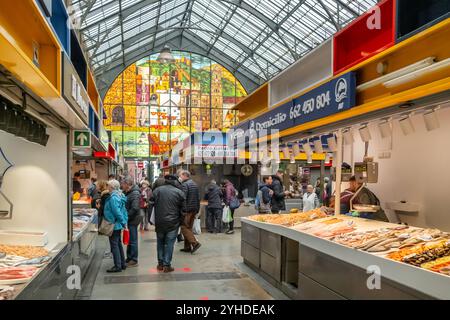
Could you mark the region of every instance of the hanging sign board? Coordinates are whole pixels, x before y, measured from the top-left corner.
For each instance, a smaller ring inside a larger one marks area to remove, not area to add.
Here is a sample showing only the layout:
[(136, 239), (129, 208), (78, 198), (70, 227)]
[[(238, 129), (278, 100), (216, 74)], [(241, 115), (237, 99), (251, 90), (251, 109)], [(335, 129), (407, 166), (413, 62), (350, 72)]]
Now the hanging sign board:
[(89, 98), (87, 93), (76, 71), (67, 55), (63, 53), (63, 87), (62, 94), (64, 98), (67, 102), (82, 120), (88, 125), (89, 107)]
[(89, 131), (87, 130), (74, 130), (73, 133), (72, 138), (73, 136), (72, 142), (72, 146), (76, 148), (90, 148), (91, 146), (91, 135)]
[(258, 117), (233, 128), (236, 129), (241, 129), (245, 131), (250, 129), (258, 132), (262, 130), (283, 130), (332, 115), (349, 109), (355, 106), (356, 94), (356, 81), (354, 72), (349, 72), (318, 87)]

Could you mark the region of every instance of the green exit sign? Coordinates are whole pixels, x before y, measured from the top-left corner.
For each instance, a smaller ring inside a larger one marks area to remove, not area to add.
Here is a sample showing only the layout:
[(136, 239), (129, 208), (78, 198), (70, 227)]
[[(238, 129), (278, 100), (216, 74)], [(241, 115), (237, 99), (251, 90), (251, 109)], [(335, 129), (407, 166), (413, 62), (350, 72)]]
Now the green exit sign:
[(76, 147), (87, 148), (91, 147), (91, 136), (89, 131), (81, 130), (74, 130), (73, 133), (73, 147)]

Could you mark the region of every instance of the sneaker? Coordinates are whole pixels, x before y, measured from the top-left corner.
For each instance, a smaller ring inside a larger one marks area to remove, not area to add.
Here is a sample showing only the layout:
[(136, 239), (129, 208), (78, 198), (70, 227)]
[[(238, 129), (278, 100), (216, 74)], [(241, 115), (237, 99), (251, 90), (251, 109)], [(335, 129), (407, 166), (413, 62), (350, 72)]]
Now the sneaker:
[(122, 269), (124, 272), (127, 268), (127, 266), (125, 264), (123, 267), (122, 265)]
[(175, 269), (173, 267), (169, 266), (164, 266), (163, 268), (163, 272), (165, 273), (169, 273), (174, 271)]
[(184, 248), (179, 250), (181, 251), (179, 252), (189, 252), (193, 251), (189, 248)]
[(158, 264), (157, 267), (157, 271), (164, 271), (164, 269), (163, 265)]
[(137, 262), (133, 260), (132, 260), (127, 263), (127, 267), (131, 268), (132, 267), (136, 267), (138, 266), (138, 262)]
[(199, 244), (198, 242), (197, 244), (193, 246), (191, 253), (194, 254), (201, 246), (200, 242)]
[(121, 268), (113, 267), (112, 268), (107, 270), (107, 273), (117, 273), (122, 272), (122, 269)]
[(229, 230), (225, 233), (228, 235), (234, 234), (234, 230)]

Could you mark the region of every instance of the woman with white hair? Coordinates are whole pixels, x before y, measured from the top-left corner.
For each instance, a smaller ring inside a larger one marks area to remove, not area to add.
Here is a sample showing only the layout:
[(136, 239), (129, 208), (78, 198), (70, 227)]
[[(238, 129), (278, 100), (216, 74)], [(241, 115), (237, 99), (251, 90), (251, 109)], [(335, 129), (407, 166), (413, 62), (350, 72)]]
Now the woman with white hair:
[(316, 193), (314, 192), (314, 188), (311, 184), (307, 186), (307, 191), (303, 196), (303, 212), (305, 212), (318, 208), (320, 205), (319, 200)]
[(122, 244), (121, 234), (123, 229), (127, 228), (128, 217), (125, 205), (127, 200), (126, 198), (120, 190), (120, 183), (116, 180), (110, 180), (108, 183), (108, 188), (111, 195), (106, 201), (104, 212), (104, 219), (109, 222), (114, 224), (114, 230), (112, 234), (109, 238), (111, 248), (111, 252), (113, 255), (114, 266), (106, 272), (113, 273), (120, 272), (126, 269), (126, 264), (124, 252)]

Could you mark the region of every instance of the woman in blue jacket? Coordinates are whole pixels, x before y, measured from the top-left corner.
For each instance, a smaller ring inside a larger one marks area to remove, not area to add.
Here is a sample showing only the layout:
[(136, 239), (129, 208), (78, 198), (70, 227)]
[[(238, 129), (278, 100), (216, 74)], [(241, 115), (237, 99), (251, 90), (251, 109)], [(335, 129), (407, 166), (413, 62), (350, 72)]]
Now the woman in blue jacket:
[(115, 266), (110, 269), (106, 272), (113, 273), (120, 272), (126, 269), (126, 265), (123, 247), (122, 244), (121, 233), (127, 226), (128, 217), (125, 206), (126, 202), (126, 198), (120, 190), (120, 183), (116, 180), (112, 180), (108, 182), (108, 186), (111, 196), (107, 199), (104, 210), (104, 219), (111, 223), (114, 223), (114, 229), (113, 233), (109, 238), (111, 249), (113, 255), (114, 265)]

